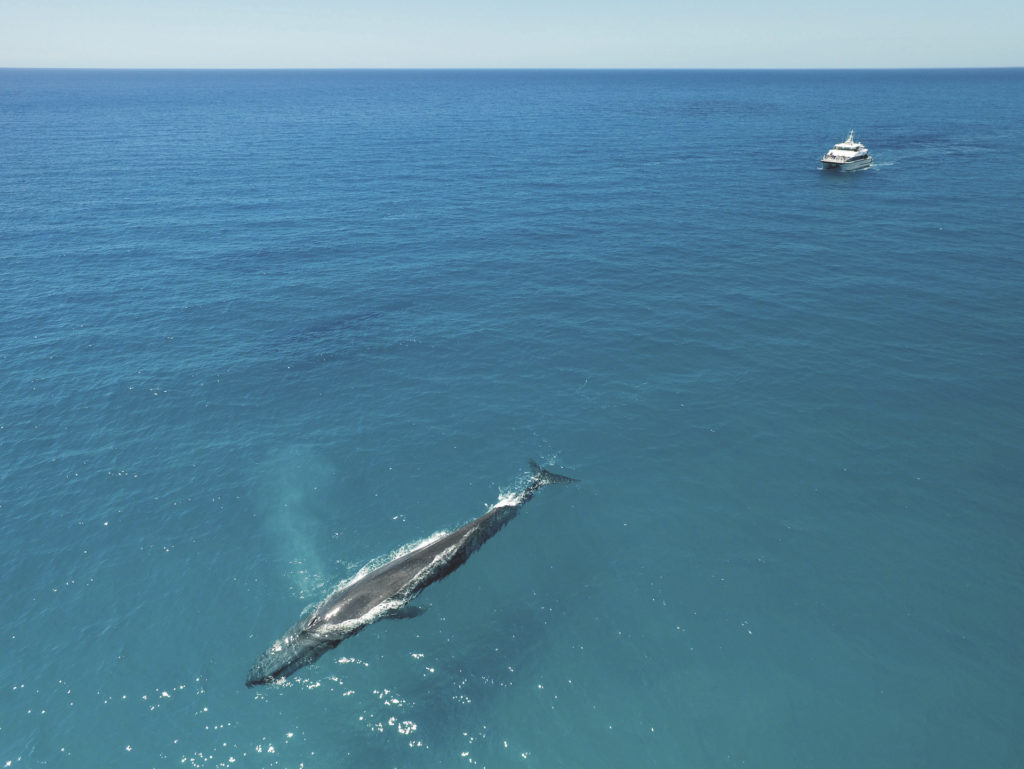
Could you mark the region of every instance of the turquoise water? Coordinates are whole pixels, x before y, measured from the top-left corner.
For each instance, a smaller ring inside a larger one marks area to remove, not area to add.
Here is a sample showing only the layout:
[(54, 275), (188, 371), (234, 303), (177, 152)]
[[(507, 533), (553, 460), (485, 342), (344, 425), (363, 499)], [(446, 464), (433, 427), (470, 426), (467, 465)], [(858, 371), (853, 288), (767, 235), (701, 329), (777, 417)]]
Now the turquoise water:
[[(1024, 71), (800, 72), (100, 72), (0, 70), (0, 386), (0, 616), (3, 620), (0, 766), (517, 767), (1020, 767), (1024, 757), (1024, 568), (1021, 514), (1024, 418), (1024, 182), (1006, 154), (1024, 143)], [(531, 457), (583, 482), (540, 490), (515, 521), (454, 574), (422, 593), (423, 616), (375, 624), (281, 686), (245, 689), (246, 670), (306, 609), (366, 563), (473, 518), (526, 478)], [(876, 158), (870, 170), (823, 173), (816, 160), (852, 128)]]

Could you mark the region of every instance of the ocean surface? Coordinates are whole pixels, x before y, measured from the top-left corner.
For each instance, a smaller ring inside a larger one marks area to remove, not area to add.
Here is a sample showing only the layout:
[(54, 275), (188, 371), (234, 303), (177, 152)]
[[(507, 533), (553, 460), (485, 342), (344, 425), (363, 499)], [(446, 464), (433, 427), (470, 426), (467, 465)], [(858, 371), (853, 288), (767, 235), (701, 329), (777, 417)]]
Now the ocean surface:
[[(0, 71), (0, 767), (729, 767), (847, 769), (1024, 767), (1024, 178), (1015, 159), (1024, 145), (1024, 69), (963, 71)], [(541, 489), (518, 518), (453, 574), (422, 593), (423, 616), (374, 624), (280, 686), (245, 688), (249, 665), (310, 606), (367, 563), (470, 520), (525, 483), (532, 458), (582, 482)], [(876, 159), (864, 172), (823, 172), (817, 159), (853, 128)]]

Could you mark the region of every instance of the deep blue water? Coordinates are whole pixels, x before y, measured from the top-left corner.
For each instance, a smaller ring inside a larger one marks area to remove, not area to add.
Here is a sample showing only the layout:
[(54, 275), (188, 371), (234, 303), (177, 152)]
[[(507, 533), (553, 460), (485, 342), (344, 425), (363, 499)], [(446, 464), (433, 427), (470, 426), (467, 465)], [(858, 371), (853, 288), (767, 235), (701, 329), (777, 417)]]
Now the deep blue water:
[[(863, 72), (105, 72), (0, 70), (0, 621), (0, 766), (393, 767), (1021, 767), (1024, 760), (1024, 471), (1024, 181), (1013, 159), (1024, 144), (1024, 70)], [(476, 516), (524, 478), (532, 456), (583, 482), (540, 491), (517, 519), (458, 571), (422, 594), (423, 617), (375, 624), (281, 686), (245, 689), (247, 668), (306, 608), (366, 562)], [(872, 149), (874, 167), (847, 175), (821, 172), (816, 159), (851, 129)]]

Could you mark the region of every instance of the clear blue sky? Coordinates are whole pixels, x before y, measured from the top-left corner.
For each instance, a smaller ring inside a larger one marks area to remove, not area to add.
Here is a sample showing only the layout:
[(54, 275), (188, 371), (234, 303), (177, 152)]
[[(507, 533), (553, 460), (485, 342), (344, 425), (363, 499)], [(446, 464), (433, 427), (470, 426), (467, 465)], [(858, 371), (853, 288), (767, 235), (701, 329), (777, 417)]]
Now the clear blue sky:
[(1024, 3), (1019, 0), (866, 0), (845, 4), (806, 0), (463, 0), (63, 0), (0, 0), (0, 67), (663, 67), (667, 68), (862, 67), (975, 67), (1024, 65)]

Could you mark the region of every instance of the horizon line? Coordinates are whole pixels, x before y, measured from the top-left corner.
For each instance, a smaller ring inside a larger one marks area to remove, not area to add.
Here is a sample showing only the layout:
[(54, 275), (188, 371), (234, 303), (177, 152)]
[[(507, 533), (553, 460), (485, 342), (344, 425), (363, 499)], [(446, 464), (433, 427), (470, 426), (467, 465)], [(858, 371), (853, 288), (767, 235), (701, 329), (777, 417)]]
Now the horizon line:
[(778, 67), (670, 67), (648, 66), (626, 67), (574, 66), (453, 66), (449, 67), (441, 66), (339, 66), (335, 67), (305, 66), (16, 66), (0, 65), (0, 71), (117, 71), (218, 72), (246, 71), (259, 72), (316, 71), (320, 72), (343, 71), (388, 71), (461, 72), (487, 71), (502, 72), (550, 71), (655, 72), (742, 71), (748, 72), (765, 71), (941, 71), (1006, 70), (1024, 69), (1024, 65), (953, 66), (905, 66), (897, 67), (875, 66), (830, 66), (812, 67), (808, 66)]

